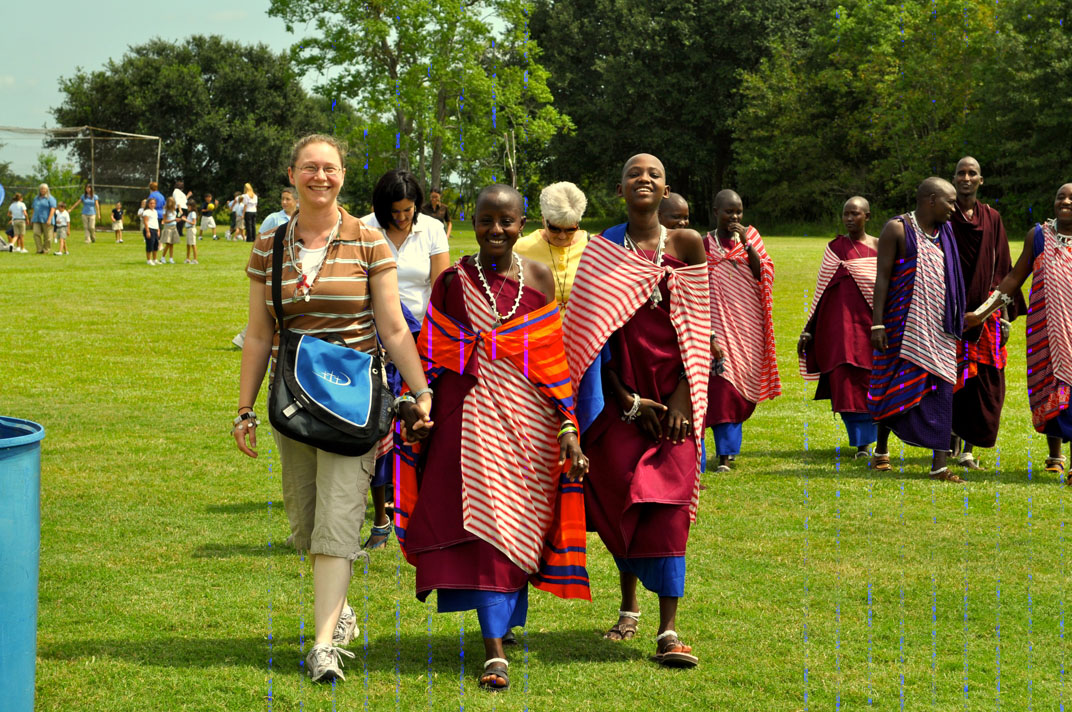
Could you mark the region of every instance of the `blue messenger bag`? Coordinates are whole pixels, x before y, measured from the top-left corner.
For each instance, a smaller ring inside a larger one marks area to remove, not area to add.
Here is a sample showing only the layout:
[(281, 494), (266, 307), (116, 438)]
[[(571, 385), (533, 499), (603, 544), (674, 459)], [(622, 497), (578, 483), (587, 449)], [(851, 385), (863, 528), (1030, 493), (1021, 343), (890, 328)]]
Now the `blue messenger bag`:
[(338, 455), (357, 456), (367, 453), (389, 431), (392, 421), (392, 396), (387, 388), (385, 371), (380, 352), (366, 353), (346, 346), (338, 335), (333, 335), (336, 342), (291, 332), (284, 327), (281, 283), (283, 248), (285, 229), (284, 225), (276, 234), (273, 252), (272, 294), (279, 332), (279, 345), (274, 378), (269, 389), (269, 420), (276, 431), (292, 439)]

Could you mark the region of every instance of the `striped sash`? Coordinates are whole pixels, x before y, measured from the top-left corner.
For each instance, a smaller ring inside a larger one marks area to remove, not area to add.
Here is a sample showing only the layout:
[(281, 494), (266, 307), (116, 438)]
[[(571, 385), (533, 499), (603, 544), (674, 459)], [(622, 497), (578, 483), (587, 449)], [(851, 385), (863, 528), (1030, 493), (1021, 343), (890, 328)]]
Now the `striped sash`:
[(705, 238), (709, 269), (709, 284), (712, 335), (725, 354), (725, 370), (723, 375), (746, 400), (755, 403), (774, 398), (781, 394), (772, 317), (774, 269), (757, 229), (749, 225), (745, 238), (755, 249), (761, 262), (759, 282), (752, 275), (743, 244), (738, 243), (728, 250), (721, 248), (715, 235), (710, 233)]
[[(925, 236), (916, 236), (917, 260), (913, 291), (905, 321), (900, 350), (901, 358), (917, 365), (947, 382), (955, 384), (957, 380), (956, 357), (957, 340), (943, 331), (943, 319), (945, 308), (946, 279), (943, 252), (937, 244)], [(906, 224), (906, 231), (912, 228)]]
[[(473, 331), (429, 305), (417, 347), (428, 372), (433, 377), (445, 369), (477, 375), (477, 382), (466, 396), (462, 408), (462, 512), (464, 529), (500, 550), (517, 566), (532, 575), (533, 585), (563, 597), (590, 599), (585, 561), (585, 524), (582, 486), (569, 481), (558, 464), (559, 446), (556, 435), (562, 419), (575, 420), (571, 382), (562, 341), (558, 304), (553, 303), (494, 328), (496, 319), (485, 296), (463, 268), (455, 274), (462, 286), (465, 303)], [(396, 516), (396, 528), (401, 524), (400, 544), (404, 545), (404, 527), (416, 501), (416, 474), (403, 473), (398, 479), (403, 494), (396, 497), (405, 517)], [(489, 442), (498, 449), (495, 457), (487, 456)]]
[[(652, 291), (665, 276), (670, 294), (670, 318), (675, 329), (689, 385), (693, 422), (703, 422), (707, 404), (707, 383), (710, 366), (710, 314), (709, 288), (706, 263), (675, 268), (655, 265), (609, 239), (622, 240), (626, 226), (619, 225), (593, 237), (581, 257), (563, 327), (567, 356), (576, 391), (590, 367), (599, 368), (598, 356), (612, 334), (628, 321), (641, 308), (645, 308)], [(696, 470), (699, 474), (702, 429), (694, 428), (696, 448)], [(698, 476), (690, 507), (690, 517), (694, 522), (698, 504), (699, 480)]]
[[(841, 260), (828, 245), (825, 251), (820, 267), (814, 295), (805, 322), (810, 321), (826, 289), (839, 267), (844, 267), (860, 290), (869, 307), (873, 309), (874, 289), (877, 271), (877, 257), (865, 257), (846, 260)], [(805, 380), (818, 381), (821, 374), (817, 372), (812, 373), (807, 370), (806, 357), (799, 357), (799, 373)]]
[(1032, 283), (1027, 320), (1027, 349), (1028, 391), (1033, 425), (1038, 432), (1044, 431), (1046, 423), (1069, 406), (1072, 381), (1072, 311), (1072, 249), (1058, 244), (1055, 233), (1049, 222), (1036, 226)]

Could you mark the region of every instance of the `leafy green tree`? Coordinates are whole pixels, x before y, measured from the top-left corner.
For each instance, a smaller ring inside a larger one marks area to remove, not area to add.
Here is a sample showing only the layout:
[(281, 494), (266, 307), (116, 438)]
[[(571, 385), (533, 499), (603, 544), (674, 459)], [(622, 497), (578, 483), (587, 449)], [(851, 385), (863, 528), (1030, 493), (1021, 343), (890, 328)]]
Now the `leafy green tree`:
[(396, 166), (413, 170), (426, 185), (439, 185), (446, 174), (457, 173), (463, 182), (482, 183), (498, 173), (517, 183), (517, 134), (538, 144), (571, 125), (550, 103), (546, 72), (537, 62), (539, 49), (526, 30), (527, 9), (524, 0), (376, 0), (366, 3), (338, 3), (333, 0), (272, 0), (269, 14), (282, 18), (291, 32), (299, 24), (312, 31), (292, 49), (298, 66), (326, 77), (320, 88), (325, 94), (351, 99), (362, 114), (391, 128), (388, 132), (359, 127), (362, 141), (387, 140), (369, 148), (371, 155), (393, 150)]
[(811, 10), (820, 0), (755, 0), (745, 3), (722, 0), (670, 0), (656, 4), (633, 0), (535, 0), (531, 25), (533, 35), (546, 52), (541, 60), (551, 73), (549, 84), (557, 108), (572, 117), (577, 132), (552, 139), (544, 180), (571, 180), (593, 191), (616, 184), (622, 163), (632, 153), (648, 150), (666, 163), (670, 185), (689, 199), (698, 224), (709, 224), (713, 194), (730, 184), (735, 174), (732, 121), (740, 109), (739, 73), (755, 68), (778, 40), (806, 35)]
[[(273, 186), (285, 184), (290, 145), (300, 135), (315, 131), (347, 130), (354, 121), (353, 112), (343, 103), (309, 95), (302, 87), (286, 53), (278, 54), (263, 45), (248, 46), (214, 36), (194, 36), (179, 44), (156, 39), (130, 49), (119, 61), (110, 60), (102, 70), (87, 72), (81, 69), (60, 82), (64, 99), (51, 113), (62, 126), (88, 125), (134, 133), (157, 135), (163, 139), (160, 166), (161, 183), (167, 185), (180, 178), (194, 191), (209, 190), (221, 194), (250, 181), (258, 191), (271, 195)], [(71, 148), (85, 175), (89, 164), (88, 141), (76, 141)]]

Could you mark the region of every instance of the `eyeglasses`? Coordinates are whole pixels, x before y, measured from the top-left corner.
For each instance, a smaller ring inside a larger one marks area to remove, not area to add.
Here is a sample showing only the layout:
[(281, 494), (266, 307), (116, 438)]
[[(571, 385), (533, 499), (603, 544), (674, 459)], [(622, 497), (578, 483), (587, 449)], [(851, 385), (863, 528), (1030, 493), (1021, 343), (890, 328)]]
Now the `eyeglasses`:
[(579, 228), (579, 226), (575, 226), (566, 228), (562, 227), (555, 226), (549, 223), (546, 226), (549, 231), (554, 234), (560, 234), (564, 233), (568, 235), (574, 234)]
[(342, 172), (342, 168), (334, 165), (328, 165), (320, 166), (312, 164), (307, 164), (300, 167), (299, 170), (303, 175), (312, 176), (316, 175), (322, 170), (325, 176), (334, 176)]

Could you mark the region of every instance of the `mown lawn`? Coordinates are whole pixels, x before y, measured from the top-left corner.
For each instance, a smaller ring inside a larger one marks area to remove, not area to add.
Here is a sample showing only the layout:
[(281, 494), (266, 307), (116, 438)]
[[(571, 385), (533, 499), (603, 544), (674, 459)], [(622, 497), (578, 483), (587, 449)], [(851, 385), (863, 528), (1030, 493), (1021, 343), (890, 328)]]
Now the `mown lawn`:
[[(1006, 414), (998, 449), (981, 455), (991, 468), (960, 487), (927, 480), (928, 453), (894, 447), (895, 473), (880, 478), (850, 459), (842, 428), (797, 376), (794, 349), (825, 240), (781, 237), (766, 240), (777, 267), (775, 320), (785, 395), (760, 407), (745, 429), (745, 450), (731, 475), (709, 476), (690, 543), (688, 584), (677, 627), (702, 660), (695, 671), (663, 670), (650, 661), (657, 624), (657, 600), (646, 593), (638, 639), (617, 645), (600, 640), (618, 610), (617, 583), (612, 561), (595, 536), (589, 539), (594, 603), (567, 602), (533, 591), (529, 627), (511, 658), (513, 690), (494, 697), (475, 688), (482, 649), (475, 615), (439, 615), (413, 597), (413, 574), (393, 542), (358, 568), (351, 592), (363, 633), (346, 668), (349, 678), (335, 687), (311, 685), (298, 672), (302, 631), (311, 631), (311, 580), (307, 564), (282, 544), (288, 532), (280, 500), (279, 465), (264, 427), (260, 460), (241, 457), (228, 434), (237, 398), (239, 355), (229, 341), (245, 322), (247, 244), (203, 241), (200, 265), (146, 266), (137, 234), (128, 232), (126, 244), (70, 242), (70, 257), (0, 254), (0, 290), (6, 318), (0, 323), (0, 412), (44, 423), (37, 703), (40, 710), (486, 710), (838, 709), (1051, 710), (1067, 704), (1064, 616), (1068, 593), (1067, 490), (1041, 471), (1046, 441), (1031, 431), (1026, 404), (1023, 321), (1013, 329)], [(457, 231), (454, 256), (473, 250), (471, 231)]]

